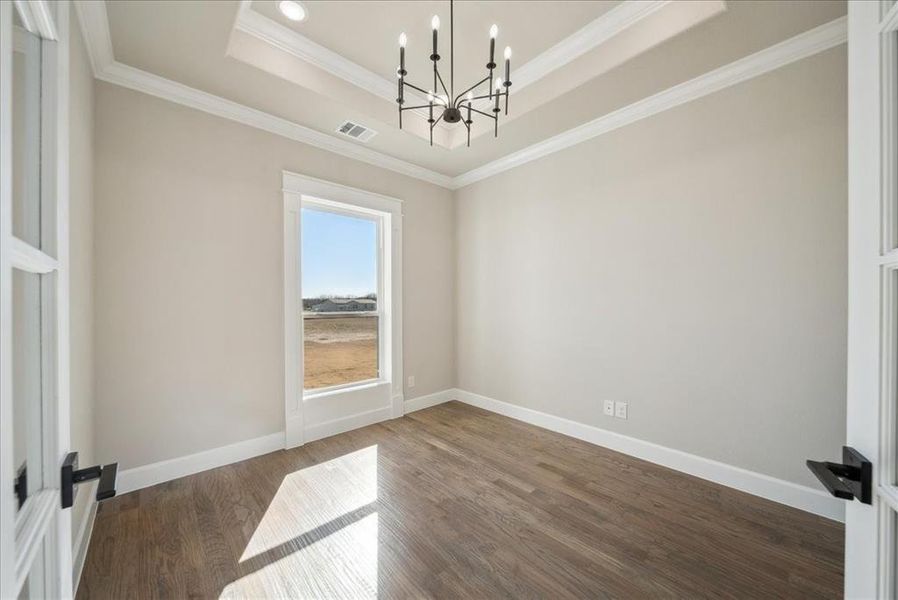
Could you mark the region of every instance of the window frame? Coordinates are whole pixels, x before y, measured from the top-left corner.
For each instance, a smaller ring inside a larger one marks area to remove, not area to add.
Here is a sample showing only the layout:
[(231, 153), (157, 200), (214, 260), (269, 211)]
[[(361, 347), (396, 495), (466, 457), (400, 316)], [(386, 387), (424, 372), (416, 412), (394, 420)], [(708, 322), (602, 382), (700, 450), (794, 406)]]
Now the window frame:
[[(353, 423), (358, 426), (386, 418), (398, 418), (404, 413), (402, 351), (402, 203), (399, 199), (283, 170), (284, 227), (285, 427), (285, 448), (291, 448), (313, 439), (338, 432)], [(304, 202), (313, 203), (355, 217), (365, 214), (382, 219), (379, 234), (380, 248), (378, 264), (378, 318), (379, 378), (317, 389), (308, 394), (303, 391), (303, 346), (301, 282), (301, 211)], [(321, 403), (341, 394), (354, 403), (358, 396), (375, 393), (387, 396), (386, 405), (367, 411), (350, 414), (326, 423), (307, 423), (306, 413), (311, 409), (314, 414)]]

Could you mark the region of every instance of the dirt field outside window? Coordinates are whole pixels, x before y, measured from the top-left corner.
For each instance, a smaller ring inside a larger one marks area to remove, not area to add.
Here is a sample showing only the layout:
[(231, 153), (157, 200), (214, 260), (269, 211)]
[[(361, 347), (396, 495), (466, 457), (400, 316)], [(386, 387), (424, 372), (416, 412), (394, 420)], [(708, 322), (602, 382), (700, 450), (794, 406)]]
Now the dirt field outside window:
[(378, 330), (377, 317), (359, 316), (341, 316), (335, 317), (304, 314), (305, 329), (304, 338), (304, 389), (309, 390), (367, 380), (378, 377)]

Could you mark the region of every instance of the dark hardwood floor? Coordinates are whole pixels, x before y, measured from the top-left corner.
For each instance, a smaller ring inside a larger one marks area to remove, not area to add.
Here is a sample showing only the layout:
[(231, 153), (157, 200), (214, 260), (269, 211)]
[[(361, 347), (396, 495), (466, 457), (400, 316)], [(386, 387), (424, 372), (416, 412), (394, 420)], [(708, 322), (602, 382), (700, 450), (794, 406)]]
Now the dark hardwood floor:
[(266, 597), (295, 598), (500, 598), (841, 598), (843, 574), (843, 525), (453, 401), (391, 421), (127, 494), (101, 504), (77, 599)]

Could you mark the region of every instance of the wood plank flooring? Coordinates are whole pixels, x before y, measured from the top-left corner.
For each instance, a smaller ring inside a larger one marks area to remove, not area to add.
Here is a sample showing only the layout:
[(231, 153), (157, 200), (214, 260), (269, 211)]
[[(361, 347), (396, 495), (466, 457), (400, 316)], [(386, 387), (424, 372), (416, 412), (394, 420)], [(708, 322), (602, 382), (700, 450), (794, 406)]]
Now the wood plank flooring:
[(77, 596), (79, 600), (141, 598), (423, 598), (839, 598), (843, 583), (843, 525), (453, 401), (397, 419), (117, 497), (101, 504)]

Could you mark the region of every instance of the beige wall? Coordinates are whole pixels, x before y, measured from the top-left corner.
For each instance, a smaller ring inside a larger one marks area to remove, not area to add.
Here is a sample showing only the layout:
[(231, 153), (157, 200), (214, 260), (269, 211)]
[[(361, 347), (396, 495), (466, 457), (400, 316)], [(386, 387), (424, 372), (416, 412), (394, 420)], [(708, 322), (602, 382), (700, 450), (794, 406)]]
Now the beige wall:
[[(404, 199), (404, 370), (418, 380), (405, 399), (455, 387), (561, 416), (795, 482), (813, 484), (802, 463), (806, 457), (836, 457), (844, 438), (846, 317), (846, 63), (842, 46), (454, 192), (449, 191), (123, 88), (97, 82), (95, 254), (96, 300), (96, 418), (98, 459), (119, 461), (125, 469), (250, 439), (283, 430), (282, 220), (281, 171), (286, 169)], [(629, 401), (630, 417), (626, 422), (602, 415), (603, 399)]]
[[(457, 375), (459, 388), (799, 483), (817, 486), (803, 464), (806, 457), (837, 459), (845, 435), (847, 170), (846, 49), (842, 46), (457, 191)], [(602, 415), (603, 399), (628, 401), (630, 414), (626, 421)]]
[(454, 323), (454, 213), (450, 191), (175, 104), (104, 83), (97, 83), (95, 140), (97, 169), (95, 227), (96, 323), (96, 402), (97, 454), (101, 460), (118, 460), (123, 470), (284, 430), (283, 355), (283, 203), (280, 174), (284, 169), (404, 199), (404, 371), (416, 377), (416, 388), (404, 391), (406, 399), (453, 387), (455, 374)]
[[(93, 77), (88, 57), (77, 19), (73, 11), (70, 16), (70, 132), (70, 332), (71, 354), (70, 372), (71, 448), (79, 452), (80, 463), (84, 466), (94, 465), (94, 366), (93, 329), (94, 323), (93, 300), (93, 218), (94, 114)], [(83, 485), (78, 488), (72, 515), (73, 543), (78, 543), (77, 537), (85, 515), (92, 502), (93, 485)]]

